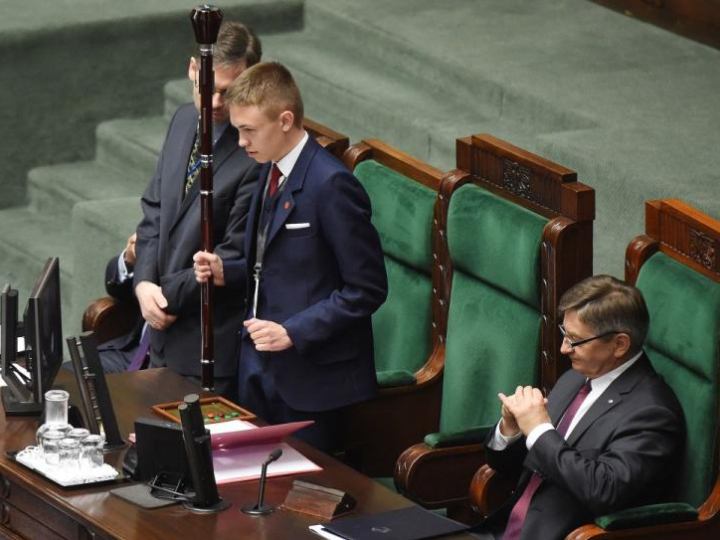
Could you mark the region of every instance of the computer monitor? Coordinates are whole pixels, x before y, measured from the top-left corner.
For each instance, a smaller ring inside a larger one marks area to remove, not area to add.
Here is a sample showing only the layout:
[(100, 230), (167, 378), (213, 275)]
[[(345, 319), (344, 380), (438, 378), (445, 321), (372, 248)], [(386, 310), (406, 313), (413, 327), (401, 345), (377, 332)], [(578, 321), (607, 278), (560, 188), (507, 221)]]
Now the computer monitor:
[[(14, 357), (11, 351), (14, 347), (9, 324), (7, 334), (3, 319), (3, 345), (7, 352), (3, 356), (3, 378), (8, 386), (3, 389), (2, 396), (6, 414), (11, 415), (25, 415), (40, 414), (43, 409), (45, 391), (49, 390), (62, 363), (63, 344), (62, 337), (60, 282), (59, 259), (50, 257), (46, 263), (31, 292), (24, 314), (25, 351), (24, 356), (26, 374), (15, 364), (9, 361)], [(3, 294), (3, 305), (7, 308), (9, 323), (13, 318), (13, 309), (12, 290), (7, 287), (8, 295)], [(17, 309), (15, 308), (15, 319), (17, 319)], [(22, 360), (18, 354), (17, 360)], [(15, 294), (15, 307), (17, 302)]]
[(31, 401), (31, 394), (27, 386), (29, 379), (27, 372), (20, 369), (15, 363), (19, 360), (24, 363), (24, 349), (18, 352), (18, 338), (23, 336), (22, 324), (18, 324), (18, 292), (6, 283), (0, 295), (0, 321), (1, 325), (0, 340), (0, 370), (5, 385), (2, 389), (2, 399), (7, 408), (13, 409), (13, 404)]
[(0, 373), (5, 374), (8, 368), (5, 366), (14, 364), (17, 356), (17, 348), (18, 326), (17, 322), (18, 314), (18, 295), (16, 290), (12, 289), (10, 285), (6, 284), (3, 288), (0, 297)]
[(25, 316), (26, 351), (28, 370), (31, 374), (32, 382), (31, 392), (42, 400), (45, 392), (50, 389), (63, 360), (63, 350), (59, 258), (49, 258), (30, 295)]

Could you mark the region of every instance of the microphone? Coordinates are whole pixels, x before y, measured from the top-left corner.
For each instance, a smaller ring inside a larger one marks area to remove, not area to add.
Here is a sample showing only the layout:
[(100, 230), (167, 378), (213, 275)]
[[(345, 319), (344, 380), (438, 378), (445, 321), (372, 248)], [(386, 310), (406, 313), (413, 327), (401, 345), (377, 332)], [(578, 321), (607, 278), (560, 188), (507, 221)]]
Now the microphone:
[(282, 453), (282, 449), (278, 448), (274, 450), (269, 454), (268, 458), (264, 464), (264, 467), (267, 467), (271, 462), (275, 461), (281, 457), (283, 452)]
[(251, 515), (267, 515), (275, 511), (275, 505), (264, 505), (264, 499), (267, 470), (268, 465), (281, 457), (282, 453), (282, 449), (278, 448), (271, 452), (266, 460), (262, 465), (259, 488), (258, 499), (257, 504), (253, 505), (248, 505), (242, 508), (242, 512)]

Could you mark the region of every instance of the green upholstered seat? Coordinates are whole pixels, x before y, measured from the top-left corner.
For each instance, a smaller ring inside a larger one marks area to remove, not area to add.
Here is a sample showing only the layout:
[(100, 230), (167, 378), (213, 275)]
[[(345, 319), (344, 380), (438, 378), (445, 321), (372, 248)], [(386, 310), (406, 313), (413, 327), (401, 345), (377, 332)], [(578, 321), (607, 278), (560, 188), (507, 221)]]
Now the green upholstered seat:
[(650, 313), (651, 323), (645, 349), (654, 366), (674, 390), (684, 410), (687, 427), (686, 455), (678, 471), (681, 480), (675, 500), (688, 503), (697, 508), (706, 500), (713, 486), (717, 473), (718, 409), (719, 397), (718, 393), (720, 326), (720, 285), (708, 278), (662, 253), (656, 253), (641, 267), (636, 284), (643, 292)]
[(397, 172), (374, 160), (367, 160), (358, 164), (354, 172), (370, 196), (373, 212), (372, 221), (379, 233), (385, 258), (389, 288), (387, 300), (373, 316), (373, 327), (375, 343), (375, 358), (379, 387), (389, 387), (402, 385), (414, 382), (414, 373), (426, 363), (432, 346), (432, 274), (431, 236), (434, 206), (437, 195), (435, 191)]
[(540, 297), (540, 246), (547, 219), (473, 184), (466, 184), (453, 193), (449, 206), (447, 232), (449, 251), (453, 266), (453, 278), (449, 309), (440, 428), (441, 433), (426, 436), (425, 443), (432, 447), (444, 446), (449, 440), (456, 444), (482, 442), (486, 429), (497, 421), (500, 411), (497, 391), (511, 392), (519, 384), (532, 384), (536, 381), (541, 328)]

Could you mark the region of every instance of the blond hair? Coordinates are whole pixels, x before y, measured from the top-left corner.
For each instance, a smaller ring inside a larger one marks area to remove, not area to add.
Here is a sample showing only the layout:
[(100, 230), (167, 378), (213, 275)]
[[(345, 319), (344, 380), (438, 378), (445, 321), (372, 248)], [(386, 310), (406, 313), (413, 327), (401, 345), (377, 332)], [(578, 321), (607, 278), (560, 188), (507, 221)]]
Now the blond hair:
[(640, 351), (647, 335), (650, 320), (645, 301), (639, 289), (609, 275), (600, 275), (590, 277), (578, 283), (565, 292), (560, 301), (559, 308), (561, 315), (568, 311), (575, 311), (580, 321), (590, 327), (596, 335), (615, 332), (628, 333), (631, 343), (630, 351), (634, 354)]
[(304, 115), (304, 107), (300, 92), (291, 74), (287, 68), (278, 62), (265, 62), (257, 64), (243, 72), (232, 84), (225, 95), (225, 101), (228, 107), (234, 106), (258, 106), (270, 119), (276, 119), (283, 111), (289, 111), (294, 114), (294, 126), (301, 127)]

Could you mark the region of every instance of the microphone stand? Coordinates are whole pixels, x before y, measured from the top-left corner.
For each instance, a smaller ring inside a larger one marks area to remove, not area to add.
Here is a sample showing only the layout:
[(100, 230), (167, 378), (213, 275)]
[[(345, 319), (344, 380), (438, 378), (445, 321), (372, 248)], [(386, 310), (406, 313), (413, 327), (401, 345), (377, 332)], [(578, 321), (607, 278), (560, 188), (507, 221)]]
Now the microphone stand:
[(242, 512), (251, 515), (267, 515), (275, 511), (275, 505), (264, 505), (264, 499), (266, 482), (267, 468), (270, 463), (277, 460), (282, 454), (282, 450), (278, 448), (271, 452), (267, 459), (262, 465), (257, 505), (248, 505), (242, 508)]

